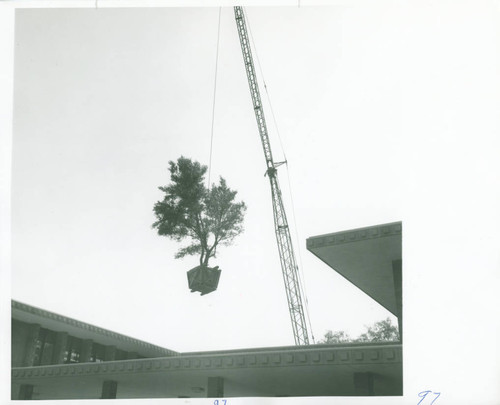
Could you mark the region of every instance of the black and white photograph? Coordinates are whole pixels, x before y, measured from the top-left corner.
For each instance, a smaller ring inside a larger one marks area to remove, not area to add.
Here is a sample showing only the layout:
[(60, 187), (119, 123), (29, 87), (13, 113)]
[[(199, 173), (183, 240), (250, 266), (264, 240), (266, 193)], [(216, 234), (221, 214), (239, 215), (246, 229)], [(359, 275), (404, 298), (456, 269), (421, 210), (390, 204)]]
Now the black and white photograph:
[[(500, 226), (499, 147), (499, 8), (496, 2), (468, 2), (292, 3), (269, 5), (201, 3), (146, 5), (101, 0), (84, 2), (29, 2), (21, 7), (12, 2), (3, 18), (11, 37), (0, 44), (10, 52), (10, 85), (2, 128), (12, 131), (2, 155), (2, 219), (7, 212), (9, 225), (2, 230), (2, 285), (2, 323), (8, 326), (1, 339), (7, 400), (163, 400), (225, 405), (242, 401), (325, 404), (497, 404), (500, 399), (498, 388), (498, 307)], [(468, 376), (482, 368), (482, 376)]]

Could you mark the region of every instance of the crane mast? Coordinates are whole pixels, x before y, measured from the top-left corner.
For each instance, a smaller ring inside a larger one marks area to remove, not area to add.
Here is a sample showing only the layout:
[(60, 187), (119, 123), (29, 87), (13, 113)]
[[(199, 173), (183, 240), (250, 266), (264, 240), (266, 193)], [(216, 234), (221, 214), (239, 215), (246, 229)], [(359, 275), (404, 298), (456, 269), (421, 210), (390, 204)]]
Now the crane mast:
[(273, 161), (272, 153), (270, 144), (255, 71), (245, 19), (242, 7), (234, 7), (236, 23), (252, 100), (267, 167), (266, 173), (269, 179), (271, 187), (274, 219), (275, 230), (287, 299), (294, 337), (296, 345), (309, 345), (309, 340), (302, 302), (297, 266), (288, 224), (277, 176), (277, 168), (280, 164)]

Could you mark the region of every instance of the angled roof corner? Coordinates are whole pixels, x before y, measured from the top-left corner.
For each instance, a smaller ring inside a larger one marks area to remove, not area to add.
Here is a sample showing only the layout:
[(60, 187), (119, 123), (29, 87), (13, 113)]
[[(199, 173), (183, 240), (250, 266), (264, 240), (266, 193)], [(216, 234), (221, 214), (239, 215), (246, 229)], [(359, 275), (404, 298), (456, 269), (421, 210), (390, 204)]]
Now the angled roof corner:
[(343, 231), (307, 238), (307, 249), (321, 260), (396, 316), (401, 317), (401, 272), (402, 250), (402, 222), (390, 223)]

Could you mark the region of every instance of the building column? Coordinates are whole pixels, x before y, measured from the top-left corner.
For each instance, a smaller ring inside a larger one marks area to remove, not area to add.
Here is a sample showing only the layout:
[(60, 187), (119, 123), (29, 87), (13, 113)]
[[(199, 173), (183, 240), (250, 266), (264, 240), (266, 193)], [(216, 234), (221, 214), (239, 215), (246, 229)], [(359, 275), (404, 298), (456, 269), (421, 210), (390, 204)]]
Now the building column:
[(221, 377), (208, 377), (207, 397), (210, 398), (220, 398), (224, 397), (224, 379)]
[(374, 394), (373, 373), (369, 372), (356, 372), (353, 374), (354, 386), (354, 391), (356, 396), (373, 396)]
[(117, 391), (117, 382), (112, 380), (107, 380), (103, 382), (102, 389), (101, 399), (116, 399)]
[(397, 260), (393, 260), (392, 262), (394, 285), (395, 292), (398, 323), (399, 334), (401, 343), (403, 342), (403, 324), (402, 301), (402, 260), (401, 259)]
[(41, 327), (40, 324), (29, 324), (28, 329), (29, 327), (27, 338), (23, 363), (23, 367), (28, 367), (33, 365), (35, 352), (36, 342), (38, 338), (39, 332)]
[(33, 391), (34, 386), (29, 384), (21, 384), (19, 391), (19, 394), (18, 399), (21, 400), (30, 400), (32, 399)]
[(91, 339), (83, 339), (82, 344), (80, 356), (80, 362), (90, 362), (91, 360), (92, 350), (93, 340)]
[(68, 333), (66, 332), (57, 332), (56, 334), (55, 341), (52, 358), (52, 364), (60, 364), (64, 363), (64, 357), (66, 349), (68, 338)]
[(111, 361), (115, 360), (116, 350), (116, 346), (112, 345), (109, 345), (105, 347), (105, 361)]

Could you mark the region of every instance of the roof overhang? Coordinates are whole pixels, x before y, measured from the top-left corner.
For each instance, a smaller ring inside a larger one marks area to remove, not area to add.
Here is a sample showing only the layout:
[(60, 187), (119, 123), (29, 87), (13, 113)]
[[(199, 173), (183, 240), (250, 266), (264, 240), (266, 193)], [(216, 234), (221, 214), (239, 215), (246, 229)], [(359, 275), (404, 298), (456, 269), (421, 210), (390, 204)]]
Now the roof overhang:
[[(307, 249), (332, 268), (371, 297), (396, 316), (401, 316), (401, 272), (402, 248), (402, 222), (391, 223), (350, 230), (307, 238)], [(399, 274), (396, 267), (399, 266)]]
[(55, 331), (63, 331), (71, 335), (84, 339), (91, 339), (98, 343), (106, 345), (113, 345), (122, 350), (135, 352), (146, 357), (157, 357), (178, 354), (174, 351), (167, 349), (124, 335), (64, 316), (19, 302), (12, 299), (11, 304), (11, 313), (12, 319), (32, 324), (38, 324), (42, 327)]

